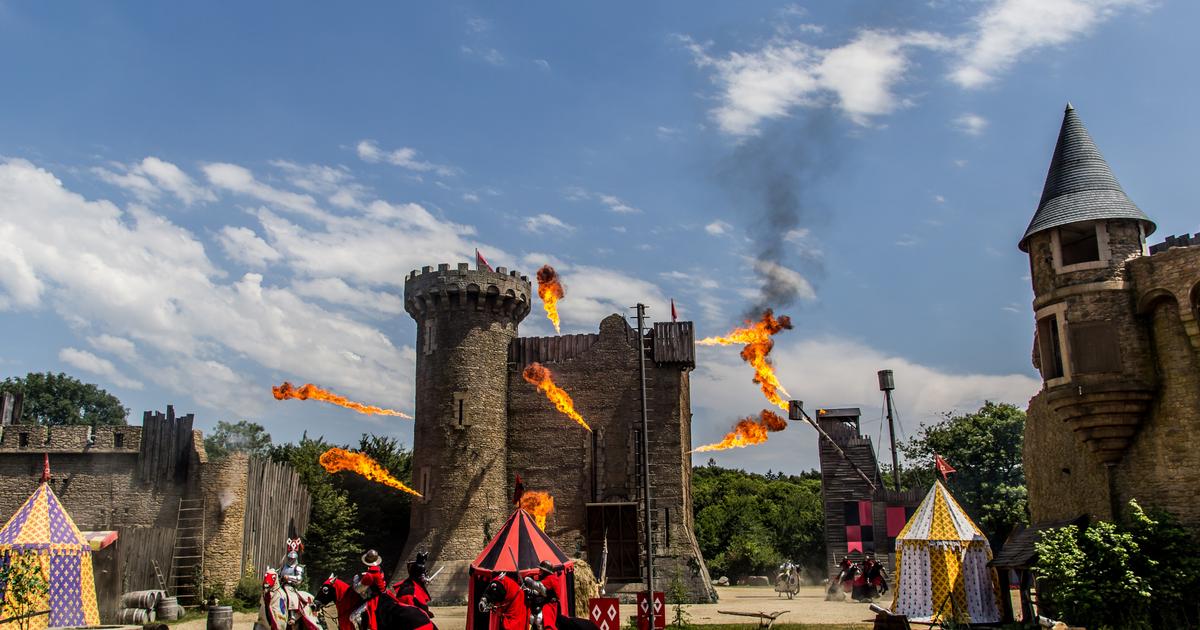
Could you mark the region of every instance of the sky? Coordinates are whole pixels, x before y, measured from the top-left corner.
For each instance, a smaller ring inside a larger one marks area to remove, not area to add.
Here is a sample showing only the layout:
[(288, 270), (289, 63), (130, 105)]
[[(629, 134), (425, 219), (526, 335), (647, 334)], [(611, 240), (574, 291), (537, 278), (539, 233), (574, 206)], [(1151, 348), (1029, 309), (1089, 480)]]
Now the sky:
[[(311, 382), (365, 403), (412, 412), (415, 326), (402, 307), (403, 277), (421, 266), (470, 261), (478, 247), (493, 264), (532, 273), (545, 262), (558, 267), (568, 291), (561, 305), (564, 333), (595, 332), (602, 318), (644, 301), (652, 317), (668, 319), (671, 298), (702, 335), (722, 334), (764, 305), (793, 317), (795, 329), (779, 334), (773, 356), (783, 385), (808, 407), (860, 406), (864, 433), (884, 438), (876, 370), (894, 369), (900, 438), (988, 399), (1023, 405), (1041, 386), (1030, 360), (1033, 328), (1028, 260), (1016, 247), (1039, 198), (1065, 104), (1072, 102), (1129, 195), (1160, 227), (1151, 239), (1200, 230), (1189, 188), (1200, 129), (1195, 118), (1198, 3), (1160, 0), (967, 0), (811, 2), (399, 3), (26, 3), (0, 0), (0, 309), (2, 374), (61, 370), (106, 388), (139, 414), (173, 404), (207, 430), (223, 419), (259, 421), (280, 442), (311, 434), (349, 443), (366, 431), (411, 442), (412, 420), (365, 416), (321, 403), (273, 400), (272, 384)], [(739, 419), (767, 406), (735, 348), (702, 348), (692, 378), (694, 443), (717, 441)], [(796, 472), (816, 467), (816, 435), (800, 424), (755, 447), (711, 454), (721, 465)], [(553, 333), (536, 304), (520, 334)]]

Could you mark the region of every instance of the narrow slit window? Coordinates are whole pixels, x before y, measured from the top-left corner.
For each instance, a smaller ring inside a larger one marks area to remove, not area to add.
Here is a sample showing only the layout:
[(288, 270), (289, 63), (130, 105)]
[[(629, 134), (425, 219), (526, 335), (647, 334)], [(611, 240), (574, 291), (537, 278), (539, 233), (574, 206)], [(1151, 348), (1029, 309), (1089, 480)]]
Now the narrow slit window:
[(24, 432), (19, 434), (19, 447), (23, 448), (28, 447), (29, 443), (29, 434)]
[(114, 433), (114, 448), (123, 448), (124, 444), (124, 437), (123, 433)]
[(466, 405), (467, 395), (465, 392), (459, 392), (454, 394), (452, 412), (454, 420), (455, 426), (459, 428), (465, 428), (471, 425), (469, 409)]

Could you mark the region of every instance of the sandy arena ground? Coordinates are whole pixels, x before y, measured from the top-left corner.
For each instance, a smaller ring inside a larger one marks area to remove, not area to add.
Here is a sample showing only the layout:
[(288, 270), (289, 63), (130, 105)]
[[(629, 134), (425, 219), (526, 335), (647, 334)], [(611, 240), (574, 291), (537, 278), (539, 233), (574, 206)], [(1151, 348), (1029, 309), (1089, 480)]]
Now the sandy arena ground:
[[(744, 624), (748, 627), (757, 627), (756, 620), (749, 618), (720, 614), (718, 610), (745, 612), (765, 612), (786, 611), (778, 619), (782, 623), (827, 624), (858, 623), (873, 618), (866, 604), (825, 601), (823, 588), (818, 586), (802, 587), (799, 594), (792, 600), (778, 597), (771, 587), (717, 587), (720, 602), (716, 604), (689, 605), (686, 609), (693, 624)], [(434, 607), (435, 622), (441, 630), (459, 630), (465, 627), (466, 606), (451, 607)], [(251, 630), (256, 615), (238, 612), (234, 617), (234, 630)], [(176, 630), (205, 630), (205, 619), (197, 619), (171, 625)], [(631, 604), (622, 606), (621, 615), (626, 617), (635, 613)], [(871, 628), (871, 623), (863, 623), (862, 628)]]

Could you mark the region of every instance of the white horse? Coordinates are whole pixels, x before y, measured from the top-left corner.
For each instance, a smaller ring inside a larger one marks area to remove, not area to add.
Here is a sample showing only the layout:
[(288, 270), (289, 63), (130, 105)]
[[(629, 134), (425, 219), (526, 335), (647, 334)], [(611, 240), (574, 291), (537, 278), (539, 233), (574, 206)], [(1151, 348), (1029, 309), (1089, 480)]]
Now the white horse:
[(792, 599), (800, 591), (800, 583), (798, 567), (793, 563), (789, 561), (785, 561), (780, 567), (775, 582), (775, 590), (777, 593), (777, 597), (786, 594), (788, 599)]
[(259, 609), (259, 617), (254, 630), (324, 630), (313, 610), (313, 596), (306, 592), (284, 588), (276, 569), (268, 567), (262, 583), (263, 593)]

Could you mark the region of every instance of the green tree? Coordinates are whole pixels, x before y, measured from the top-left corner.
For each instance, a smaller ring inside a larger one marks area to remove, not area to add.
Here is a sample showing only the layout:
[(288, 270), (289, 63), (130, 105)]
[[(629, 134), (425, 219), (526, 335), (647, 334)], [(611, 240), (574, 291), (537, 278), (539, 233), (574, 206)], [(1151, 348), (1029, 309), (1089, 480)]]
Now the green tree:
[[(360, 549), (372, 548), (377, 550), (385, 560), (384, 570), (390, 572), (400, 558), (408, 537), (411, 506), (411, 495), (369, 480), (350, 472), (342, 472), (334, 475), (334, 483), (340, 489), (344, 490), (352, 503), (357, 506), (357, 527), (364, 532), (357, 543)], [(411, 480), (412, 452), (394, 438), (362, 434), (357, 451), (372, 458), (396, 478), (406, 483)]]
[(48, 373), (30, 373), (23, 377), (8, 377), (0, 386), (0, 391), (21, 393), (23, 397), (21, 421), (27, 424), (38, 424), (50, 426), (73, 425), (124, 425), (129, 412), (116, 397), (96, 385), (87, 383), (62, 373), (54, 374)]
[(946, 414), (944, 422), (929, 426), (922, 424), (918, 434), (900, 447), (908, 461), (902, 480), (906, 486), (929, 487), (935, 478), (934, 455), (939, 454), (958, 471), (951, 476), (948, 485), (955, 496), (995, 545), (1001, 543), (1015, 525), (1026, 523), (1028, 518), (1027, 495), (1022, 463), (1022, 450), (1025, 412), (1011, 404), (986, 402), (977, 412), (958, 415)]
[(354, 566), (360, 553), (358, 542), (362, 535), (359, 525), (357, 505), (350, 500), (349, 493), (336, 485), (334, 479), (319, 463), (319, 456), (332, 446), (322, 438), (312, 439), (305, 433), (297, 444), (274, 445), (269, 452), (274, 461), (286, 463), (296, 471), (312, 497), (312, 507), (305, 539), (305, 559), (309, 579), (322, 579), (331, 572), (343, 574)]
[(262, 425), (245, 420), (233, 422), (218, 421), (216, 428), (204, 439), (205, 449), (210, 459), (215, 460), (221, 459), (233, 452), (242, 452), (257, 456), (268, 456), (271, 448), (271, 437)]
[(1039, 584), (1039, 600), (1046, 600), (1056, 615), (1076, 625), (1105, 630), (1148, 628), (1147, 611), (1151, 598), (1149, 583), (1133, 571), (1134, 560), (1139, 554), (1140, 548), (1128, 532), (1122, 532), (1113, 523), (1097, 522), (1082, 531), (1073, 525), (1045, 533), (1035, 547), (1038, 555), (1037, 572), (1044, 578)]
[(819, 476), (815, 473), (793, 476), (775, 472), (763, 475), (719, 467), (710, 461), (708, 465), (695, 468), (693, 475), (693, 511), (697, 540), (713, 574), (724, 574), (734, 578), (752, 574), (770, 574), (784, 558), (820, 571), (824, 563), (824, 525)]
[[(0, 582), (4, 587), (0, 592), (0, 601), (4, 604), (0, 607), (11, 617), (19, 617), (42, 611), (35, 610), (35, 606), (48, 592), (48, 584), (43, 576), (39, 559), (33, 554), (16, 554), (5, 559), (6, 563), (0, 567)], [(33, 619), (26, 617), (15, 622), (18, 627), (24, 630), (29, 628)]]

